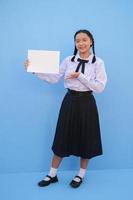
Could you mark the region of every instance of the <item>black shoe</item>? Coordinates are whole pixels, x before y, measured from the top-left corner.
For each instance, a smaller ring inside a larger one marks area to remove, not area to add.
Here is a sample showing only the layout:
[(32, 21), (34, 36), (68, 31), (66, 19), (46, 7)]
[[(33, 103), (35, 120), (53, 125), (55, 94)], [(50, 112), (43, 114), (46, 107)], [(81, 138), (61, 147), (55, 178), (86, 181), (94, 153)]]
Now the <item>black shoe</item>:
[(41, 180), (38, 184), (38, 186), (43, 187), (50, 185), (49, 184), (58, 182), (58, 180), (57, 176), (53, 177), (52, 177), (48, 175), (45, 176), (49, 178), (49, 180)]
[(74, 180), (71, 181), (70, 184), (71, 187), (76, 188), (80, 186), (83, 181), (81, 177), (80, 176), (76, 176), (73, 178), (79, 178), (81, 180), (78, 182)]

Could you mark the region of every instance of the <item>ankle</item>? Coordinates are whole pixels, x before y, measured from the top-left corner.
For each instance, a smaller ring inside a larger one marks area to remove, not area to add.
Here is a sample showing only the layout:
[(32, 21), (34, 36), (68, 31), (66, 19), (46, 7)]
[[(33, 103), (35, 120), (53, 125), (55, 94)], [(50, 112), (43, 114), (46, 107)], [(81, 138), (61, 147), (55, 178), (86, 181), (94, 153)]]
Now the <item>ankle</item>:
[(82, 168), (81, 167), (78, 173), (78, 176), (82, 178), (84, 178), (86, 171), (86, 169)]
[(57, 173), (58, 168), (55, 168), (51, 167), (51, 168), (48, 175), (52, 177), (55, 177)]

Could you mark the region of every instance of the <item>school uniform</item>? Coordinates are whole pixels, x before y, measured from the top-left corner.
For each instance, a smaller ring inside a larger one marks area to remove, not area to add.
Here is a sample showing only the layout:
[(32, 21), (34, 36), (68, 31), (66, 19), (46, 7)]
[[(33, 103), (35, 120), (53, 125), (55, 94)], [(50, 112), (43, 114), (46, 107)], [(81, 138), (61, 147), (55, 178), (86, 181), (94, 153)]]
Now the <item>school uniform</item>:
[[(62, 102), (60, 110), (56, 128), (55, 135), (52, 147), (53, 152), (58, 156), (62, 157), (66, 157), (72, 155), (73, 155), (88, 159), (102, 154), (102, 144), (101, 139), (99, 119), (97, 107), (95, 99), (92, 92), (102, 92), (104, 89), (107, 81), (107, 77), (105, 69), (103, 60), (96, 56), (96, 62), (92, 64), (93, 54), (91, 54), (86, 60), (88, 61), (83, 64), (79, 65), (79, 59), (80, 59), (79, 55), (76, 56), (74, 62), (71, 61), (72, 56), (68, 56), (61, 64), (60, 67), (59, 74), (43, 74), (37, 73), (37, 76), (43, 80), (47, 81), (51, 83), (57, 83), (61, 77), (64, 77), (64, 86), (67, 90), (67, 92)], [(71, 79), (65, 79), (71, 73), (76, 71), (82, 72), (77, 78)]]

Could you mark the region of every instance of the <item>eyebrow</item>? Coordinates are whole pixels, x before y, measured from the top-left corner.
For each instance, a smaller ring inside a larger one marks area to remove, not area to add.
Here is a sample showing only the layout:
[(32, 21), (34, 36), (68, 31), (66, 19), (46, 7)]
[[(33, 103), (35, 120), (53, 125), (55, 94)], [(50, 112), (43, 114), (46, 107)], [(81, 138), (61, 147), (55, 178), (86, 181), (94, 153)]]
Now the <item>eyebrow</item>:
[(80, 39), (79, 38), (75, 39), (75, 41), (84, 40), (84, 39), (88, 39), (89, 38), (85, 37)]

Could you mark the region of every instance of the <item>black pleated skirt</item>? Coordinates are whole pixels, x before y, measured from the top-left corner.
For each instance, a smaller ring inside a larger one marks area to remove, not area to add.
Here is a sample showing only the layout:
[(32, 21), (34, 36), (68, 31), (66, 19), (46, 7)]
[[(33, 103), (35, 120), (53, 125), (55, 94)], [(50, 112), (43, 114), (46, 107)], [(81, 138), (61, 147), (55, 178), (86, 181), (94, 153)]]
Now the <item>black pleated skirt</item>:
[(102, 147), (100, 131), (99, 118), (96, 104), (95, 99), (92, 92), (91, 91), (83, 92), (77, 92), (69, 89), (64, 98), (61, 106), (57, 123), (55, 135), (52, 147), (52, 149), (55, 155), (62, 157), (66, 157), (72, 155), (78, 156), (84, 158), (89, 159), (95, 156), (101, 155), (102, 153)]

